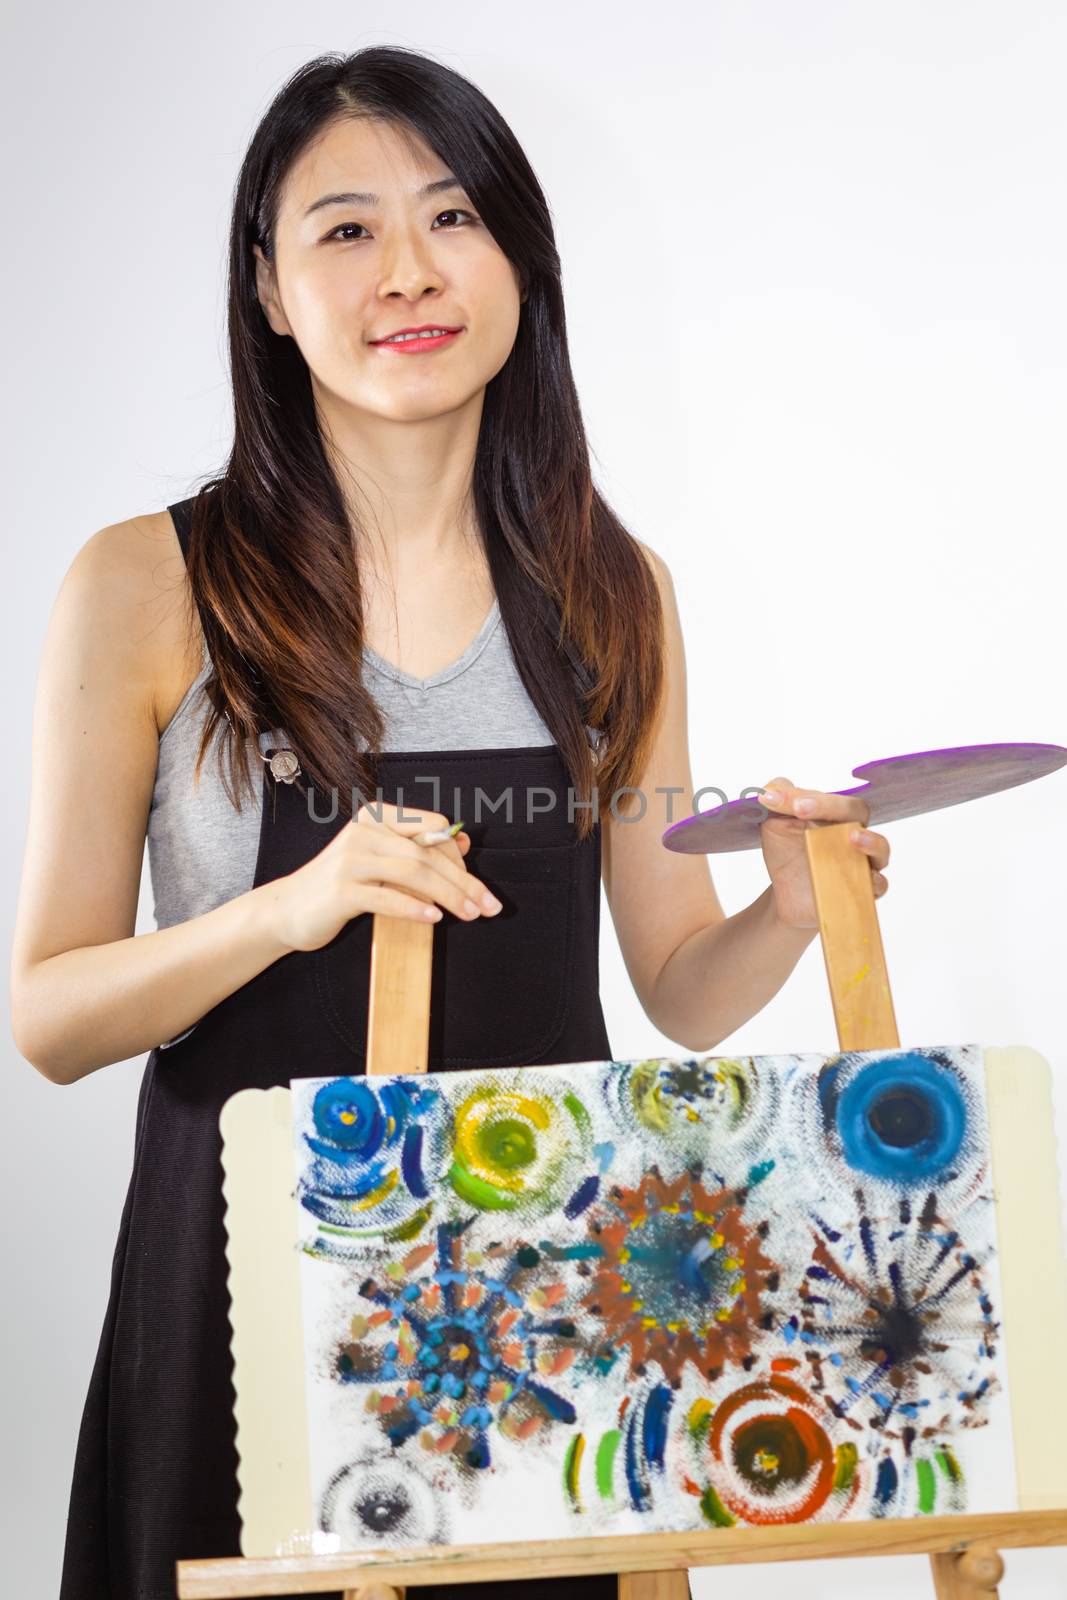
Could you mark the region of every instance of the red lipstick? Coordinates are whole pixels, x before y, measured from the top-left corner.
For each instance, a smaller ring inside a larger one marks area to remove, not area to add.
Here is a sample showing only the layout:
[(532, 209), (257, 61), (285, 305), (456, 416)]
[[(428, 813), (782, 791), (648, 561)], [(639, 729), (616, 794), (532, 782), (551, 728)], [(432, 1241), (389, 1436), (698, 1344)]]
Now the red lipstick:
[[(370, 341), (374, 347), (396, 353), (415, 354), (440, 348), (452, 342), (463, 329), (439, 323), (427, 323), (416, 327), (397, 330), (379, 340)], [(404, 334), (409, 336), (398, 340), (398, 334)]]

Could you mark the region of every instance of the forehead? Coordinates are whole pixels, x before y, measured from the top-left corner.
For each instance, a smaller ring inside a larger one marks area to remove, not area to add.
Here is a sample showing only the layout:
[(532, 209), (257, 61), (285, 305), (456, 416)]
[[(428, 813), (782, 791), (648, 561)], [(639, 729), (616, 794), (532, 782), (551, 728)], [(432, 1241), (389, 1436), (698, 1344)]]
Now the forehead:
[(278, 218), (300, 223), (308, 207), (324, 194), (335, 191), (367, 191), (380, 195), (382, 206), (404, 201), (422, 185), (447, 173), (447, 167), (419, 135), (409, 128), (366, 118), (341, 117), (328, 124), (295, 161), (284, 180)]

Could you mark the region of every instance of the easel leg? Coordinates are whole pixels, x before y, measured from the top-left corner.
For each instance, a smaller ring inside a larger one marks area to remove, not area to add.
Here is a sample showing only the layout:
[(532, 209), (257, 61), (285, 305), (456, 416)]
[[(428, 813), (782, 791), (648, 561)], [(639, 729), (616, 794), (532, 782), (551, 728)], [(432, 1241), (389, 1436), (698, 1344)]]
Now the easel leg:
[[(427, 1070), (430, 991), (433, 948), (433, 927), (376, 912), (373, 923), (367, 1047), (365, 1069), (367, 1076), (423, 1072)], [(406, 1588), (373, 1580), (343, 1591), (344, 1600), (405, 1600)]]
[(1004, 1562), (997, 1550), (975, 1547), (958, 1554), (942, 1553), (930, 1555), (936, 1600), (997, 1600), (998, 1588), (1004, 1574)]
[[(819, 825), (804, 832), (806, 851), (814, 890), (822, 944), (840, 1046), (844, 1050), (881, 1050), (900, 1046), (868, 863), (861, 853), (849, 846), (849, 823)], [(997, 1551), (976, 1546), (959, 1553), (937, 1553), (929, 1557), (937, 1600), (996, 1600), (1004, 1566)]]

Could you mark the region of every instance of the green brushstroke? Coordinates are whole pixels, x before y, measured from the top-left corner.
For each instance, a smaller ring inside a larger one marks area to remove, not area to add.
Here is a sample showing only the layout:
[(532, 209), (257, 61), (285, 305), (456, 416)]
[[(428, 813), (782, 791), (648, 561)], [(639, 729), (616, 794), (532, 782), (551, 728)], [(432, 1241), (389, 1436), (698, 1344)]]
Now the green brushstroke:
[(587, 1111), (583, 1104), (571, 1090), (564, 1095), (563, 1103), (571, 1114), (582, 1133), (587, 1136), (591, 1134), (591, 1122)]
[(919, 1490), (918, 1503), (920, 1513), (929, 1514), (933, 1511), (936, 1499), (936, 1481), (933, 1467), (927, 1459), (916, 1459), (915, 1467)]
[(492, 1185), (470, 1173), (468, 1169), (456, 1162), (450, 1170), (449, 1179), (457, 1194), (480, 1209), (489, 1211), (514, 1210), (517, 1202), (514, 1197), (504, 1194)]
[(563, 1490), (574, 1506), (578, 1507), (578, 1476), (577, 1467), (585, 1437), (580, 1434), (573, 1437), (568, 1444), (564, 1459), (563, 1470)]
[(321, 1222), (317, 1222), (317, 1233), (364, 1241), (379, 1235), (386, 1240), (405, 1240), (414, 1236), (421, 1231), (431, 1216), (432, 1202), (415, 1213), (408, 1219), (392, 1228), (359, 1230)]
[(424, 1227), (429, 1220), (432, 1212), (432, 1203), (422, 1208), (409, 1219), (384, 1236), (391, 1241), (405, 1241), (416, 1236)]
[(723, 1504), (712, 1486), (708, 1485), (700, 1501), (701, 1510), (707, 1520), (717, 1526), (726, 1527), (733, 1526), (736, 1520)]
[(697, 1402), (688, 1415), (686, 1421), (687, 1429), (692, 1439), (699, 1443), (703, 1441), (710, 1429), (713, 1413), (713, 1409), (710, 1404)]
[(595, 1472), (597, 1490), (602, 1499), (611, 1499), (613, 1495), (613, 1467), (615, 1455), (621, 1440), (621, 1431), (611, 1429), (602, 1436), (597, 1451)]
[(849, 1440), (838, 1447), (836, 1453), (836, 1461), (833, 1485), (834, 1491), (842, 1491), (848, 1488), (852, 1482), (857, 1468), (858, 1458), (858, 1452), (855, 1444)]

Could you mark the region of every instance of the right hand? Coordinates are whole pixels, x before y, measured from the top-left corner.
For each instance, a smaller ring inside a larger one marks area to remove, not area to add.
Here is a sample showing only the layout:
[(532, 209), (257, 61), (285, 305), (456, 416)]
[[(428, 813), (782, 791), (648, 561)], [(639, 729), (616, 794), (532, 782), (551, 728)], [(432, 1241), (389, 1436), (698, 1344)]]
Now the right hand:
[[(414, 834), (450, 827), (451, 819), (431, 811), (421, 811), (417, 820), (398, 821), (398, 807), (381, 802), (381, 817), (364, 805), (317, 855), (293, 872), (262, 887), (274, 891), (268, 898), (273, 929), (286, 950), (315, 950), (326, 944), (354, 917), (370, 911), (427, 922), (441, 919), (442, 911), (429, 918), (426, 909), (436, 903), (465, 921), (500, 911), (481, 907), (488, 888), (466, 869), (463, 859), (472, 842), (465, 832), (441, 843), (425, 846), (414, 843)], [(468, 899), (476, 904), (473, 912), (464, 905)]]

